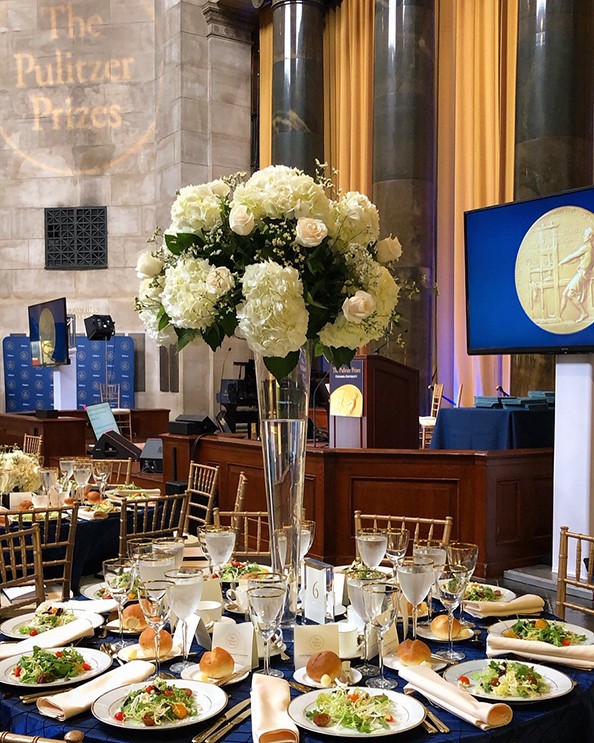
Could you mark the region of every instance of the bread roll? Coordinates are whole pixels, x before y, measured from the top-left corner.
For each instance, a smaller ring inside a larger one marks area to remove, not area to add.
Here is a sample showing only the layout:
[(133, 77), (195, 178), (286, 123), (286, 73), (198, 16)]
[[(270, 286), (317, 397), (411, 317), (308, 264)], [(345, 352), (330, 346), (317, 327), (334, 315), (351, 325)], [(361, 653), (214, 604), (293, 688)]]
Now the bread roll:
[(76, 504), (78, 502), (76, 498), (72, 497), (68, 497), (64, 499), (64, 505), (67, 506), (72, 506)]
[(421, 664), (423, 662), (430, 662), (431, 654), (431, 650), (427, 644), (420, 640), (405, 639), (398, 647), (397, 652), (397, 656), (402, 664), (409, 666)]
[(306, 672), (309, 677), (319, 683), (323, 675), (328, 675), (332, 681), (342, 673), (342, 662), (337, 654), (332, 651), (321, 651), (311, 656), (306, 667)]
[[(139, 637), (139, 644), (143, 655), (150, 658), (155, 656), (155, 630), (151, 627), (149, 627), (143, 631)], [(165, 630), (160, 630), (160, 644), (159, 657), (162, 658), (168, 655), (171, 651), (173, 646), (173, 642), (171, 634)]]
[(148, 625), (145, 618), (139, 603), (132, 603), (125, 607), (123, 611), (123, 625), (124, 629), (135, 631), (141, 631), (146, 629)]
[(102, 498), (101, 494), (99, 491), (95, 490), (91, 490), (87, 492), (86, 496), (86, 500), (91, 503), (97, 503), (101, 502)]
[(210, 651), (206, 651), (203, 655), (200, 661), (200, 670), (210, 678), (217, 679), (223, 678), (233, 673), (235, 663), (233, 658), (228, 651), (223, 648), (217, 646)]
[(16, 510), (21, 511), (27, 511), (32, 509), (33, 507), (33, 502), (30, 500), (22, 500), (17, 506)]
[[(449, 636), (448, 621), (448, 616), (442, 614), (434, 618), (430, 627), (431, 631), (437, 638), (447, 640)], [(460, 622), (454, 617), (453, 619), (452, 638), (455, 638), (459, 635), (462, 628)]]

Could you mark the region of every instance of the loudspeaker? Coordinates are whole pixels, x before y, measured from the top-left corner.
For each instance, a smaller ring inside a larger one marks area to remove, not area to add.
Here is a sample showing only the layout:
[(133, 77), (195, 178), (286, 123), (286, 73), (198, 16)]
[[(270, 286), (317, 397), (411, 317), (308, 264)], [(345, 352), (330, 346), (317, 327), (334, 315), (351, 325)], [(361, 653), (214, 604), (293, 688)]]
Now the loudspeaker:
[(106, 459), (110, 458), (123, 459), (131, 458), (137, 461), (142, 453), (140, 448), (136, 446), (116, 431), (106, 431), (98, 440), (93, 450), (93, 458), (98, 459)]
[(35, 416), (39, 419), (53, 419), (59, 417), (59, 411), (52, 409), (37, 409), (35, 412)]
[(163, 473), (163, 444), (161, 438), (151, 438), (146, 441), (140, 456), (141, 471), (151, 473)]
[(111, 315), (93, 315), (84, 319), (86, 335), (89, 340), (110, 340), (115, 332), (115, 325)]
[(188, 481), (167, 481), (165, 484), (165, 495), (171, 495), (185, 493), (188, 487)]
[(168, 428), (169, 433), (188, 435), (211, 434), (219, 430), (217, 425), (207, 416), (203, 414), (192, 415), (188, 414), (184, 414), (177, 417), (175, 421), (170, 422)]

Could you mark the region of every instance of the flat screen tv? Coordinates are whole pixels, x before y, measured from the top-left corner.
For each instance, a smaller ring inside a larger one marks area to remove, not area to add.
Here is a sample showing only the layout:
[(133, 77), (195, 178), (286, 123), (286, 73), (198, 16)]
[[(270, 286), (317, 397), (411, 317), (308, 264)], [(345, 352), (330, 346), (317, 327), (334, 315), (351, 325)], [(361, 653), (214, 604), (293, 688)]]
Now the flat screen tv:
[(56, 366), (70, 363), (69, 352), (67, 317), (65, 297), (28, 306), (28, 311), (32, 364), (34, 367), (47, 366)]
[(594, 186), (546, 197), (465, 212), (465, 241), (467, 348), (469, 354), (516, 353), (547, 353), (556, 354), (594, 352)]
[(119, 433), (119, 429), (112, 410), (108, 402), (104, 402), (86, 406), (86, 412), (92, 429), (96, 439), (99, 440), (100, 436), (109, 431), (114, 431)]

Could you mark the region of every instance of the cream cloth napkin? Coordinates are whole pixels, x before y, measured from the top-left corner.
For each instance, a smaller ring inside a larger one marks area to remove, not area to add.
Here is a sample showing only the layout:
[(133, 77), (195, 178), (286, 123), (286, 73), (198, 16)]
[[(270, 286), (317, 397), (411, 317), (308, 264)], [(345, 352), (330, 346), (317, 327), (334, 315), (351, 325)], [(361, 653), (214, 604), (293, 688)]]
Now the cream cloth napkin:
[(520, 614), (527, 614), (540, 613), (544, 607), (544, 601), (541, 597), (531, 594), (527, 594), (507, 602), (495, 601), (466, 601), (464, 605), (465, 611), (478, 618), (504, 616), (514, 616)]
[(82, 600), (71, 600), (64, 602), (50, 602), (52, 606), (60, 607), (72, 610), (90, 612), (100, 614), (110, 613), (117, 610), (118, 603), (113, 599), (84, 599)]
[(79, 618), (72, 622), (40, 634), (15, 643), (0, 644), (0, 660), (31, 651), (35, 645), (45, 649), (65, 646), (70, 643), (83, 637), (89, 637), (94, 635), (94, 629), (89, 621), (83, 618)]
[(551, 644), (539, 641), (530, 641), (489, 634), (487, 640), (487, 657), (496, 657), (508, 653), (546, 663), (557, 663), (572, 667), (589, 670), (594, 669), (594, 645), (573, 645), (565, 647), (558, 647)]
[(513, 715), (511, 707), (504, 703), (491, 704), (484, 702), (480, 702), (464, 690), (448, 682), (429, 667), (418, 666), (412, 667), (400, 666), (398, 674), (407, 681), (409, 686), (419, 691), (428, 698), (456, 716), (484, 730), (489, 728), (502, 726), (510, 723)]
[(104, 693), (113, 689), (130, 684), (143, 681), (154, 671), (155, 666), (147, 661), (137, 660), (130, 662), (67, 692), (48, 697), (42, 697), (37, 700), (37, 708), (41, 714), (63, 721), (90, 708), (94, 701)]
[(252, 676), (251, 706), (252, 730), (253, 738), (256, 743), (298, 743), (299, 739), (298, 729), (289, 716), (287, 712), (290, 701), (290, 687), (284, 679), (257, 674)]

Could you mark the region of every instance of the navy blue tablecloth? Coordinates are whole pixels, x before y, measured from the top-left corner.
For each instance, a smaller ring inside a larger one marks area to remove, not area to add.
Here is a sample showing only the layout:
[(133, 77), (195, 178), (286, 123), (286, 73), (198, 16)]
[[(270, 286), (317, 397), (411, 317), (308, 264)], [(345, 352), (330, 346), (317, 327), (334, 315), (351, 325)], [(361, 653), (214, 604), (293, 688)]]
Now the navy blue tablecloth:
[(482, 451), (522, 448), (548, 448), (554, 446), (554, 410), (519, 410), (468, 408), (444, 408), (439, 411), (431, 443), (431, 449), (446, 449)]
[[(560, 668), (575, 681), (576, 686), (569, 694), (558, 699), (545, 702), (513, 705), (514, 715), (512, 723), (505, 727), (484, 732), (442, 710), (435, 712), (450, 728), (452, 732), (433, 737), (426, 734), (421, 727), (399, 735), (397, 739), (403, 743), (423, 743), (427, 741), (476, 743), (487, 740), (499, 743), (522, 743), (536, 741), (540, 743), (574, 743), (594, 740), (594, 673)], [(0, 684), (0, 729), (23, 734), (51, 737), (62, 737), (68, 730), (79, 729), (85, 733), (85, 741), (93, 743), (126, 743), (130, 741), (144, 742), (149, 738), (145, 732), (122, 732), (96, 720), (90, 713), (80, 714), (63, 724), (39, 715), (33, 706), (25, 706), (17, 699), (20, 689)], [(186, 743), (201, 730), (209, 726), (207, 722), (180, 729), (179, 734), (166, 731), (158, 733), (158, 739), (168, 743)], [(248, 743), (252, 741), (249, 718), (224, 738), (227, 743)], [(249, 696), (251, 682), (249, 678), (227, 688), (230, 698), (230, 706)], [(484, 645), (461, 641), (457, 646), (465, 652), (468, 660), (484, 657)], [(301, 743), (330, 741), (328, 737), (301, 731)], [(272, 664), (282, 669), (286, 678), (291, 678), (292, 670), (290, 662), (283, 662), (276, 656)], [(387, 675), (398, 680), (396, 672), (388, 670)], [(203, 651), (194, 644), (192, 650), (198, 654)], [(443, 644), (434, 644), (433, 650), (443, 649)], [(402, 691), (403, 683), (400, 679), (398, 691)], [(96, 648), (101, 641), (95, 640), (93, 644)], [(484, 629), (482, 639), (487, 636)]]

